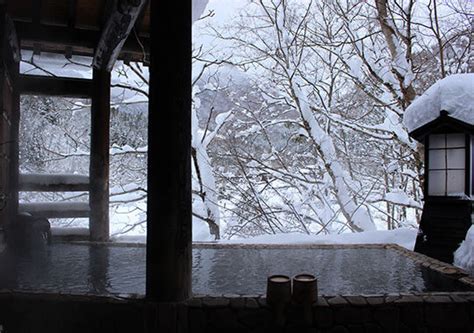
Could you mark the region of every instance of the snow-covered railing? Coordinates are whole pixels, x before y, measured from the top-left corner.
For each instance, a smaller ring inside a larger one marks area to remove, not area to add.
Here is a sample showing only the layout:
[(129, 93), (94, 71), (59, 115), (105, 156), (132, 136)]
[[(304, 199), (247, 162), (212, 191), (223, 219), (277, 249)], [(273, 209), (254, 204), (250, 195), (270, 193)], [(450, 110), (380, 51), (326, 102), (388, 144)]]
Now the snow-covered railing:
[(19, 190), (22, 191), (51, 192), (87, 191), (89, 191), (89, 176), (70, 174), (36, 174), (32, 173), (30, 174), (20, 174), (19, 181)]
[(29, 213), (35, 217), (54, 218), (85, 218), (89, 217), (90, 213), (90, 208), (88, 202), (46, 202), (38, 203), (20, 203), (19, 208), (20, 213)]

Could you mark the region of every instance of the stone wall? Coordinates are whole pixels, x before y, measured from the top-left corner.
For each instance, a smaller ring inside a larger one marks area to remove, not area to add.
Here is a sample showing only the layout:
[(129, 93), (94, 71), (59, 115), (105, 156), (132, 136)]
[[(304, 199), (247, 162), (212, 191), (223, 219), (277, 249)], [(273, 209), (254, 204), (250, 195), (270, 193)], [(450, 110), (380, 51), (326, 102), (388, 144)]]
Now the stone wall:
[[(190, 332), (230, 331), (251, 332), (281, 331), (286, 332), (383, 332), (472, 332), (474, 327), (474, 293), (438, 293), (421, 295), (403, 294), (320, 297), (310, 310), (310, 316), (306, 315), (304, 307), (292, 306), (287, 307), (281, 320), (272, 308), (266, 304), (265, 298), (246, 297), (242, 298), (211, 298), (207, 297), (195, 298), (188, 302), (188, 323)], [(275, 325), (279, 320), (281, 325)]]
[(265, 297), (228, 295), (221, 297), (200, 296), (179, 304), (168, 304), (150, 302), (143, 299), (128, 299), (79, 296), (24, 294), (0, 291), (0, 325), (5, 333), (28, 332), (138, 332), (315, 332), (467, 332), (471, 333), (474, 329), (474, 292), (458, 293), (402, 294), (320, 297), (317, 302), (307, 309), (294, 305), (290, 305), (284, 309), (283, 314), (277, 314), (274, 308), (267, 305)]

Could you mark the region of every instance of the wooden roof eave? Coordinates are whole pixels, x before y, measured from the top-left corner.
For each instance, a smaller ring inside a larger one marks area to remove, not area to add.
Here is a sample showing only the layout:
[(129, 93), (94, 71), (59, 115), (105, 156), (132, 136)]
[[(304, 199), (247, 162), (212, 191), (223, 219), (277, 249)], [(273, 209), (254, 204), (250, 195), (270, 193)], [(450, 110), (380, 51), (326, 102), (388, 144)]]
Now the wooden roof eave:
[[(122, 1), (100, 0), (34, 0), (12, 0), (7, 2), (7, 10), (15, 25), (21, 49), (34, 50), (45, 52), (95, 57), (98, 61), (94, 61), (95, 68), (108, 67), (117, 59), (146, 62), (149, 57), (149, 0)], [(113, 24), (113, 17), (122, 19), (122, 25)], [(104, 59), (108, 62), (106, 66), (102, 66)], [(135, 28), (134, 34), (129, 33)]]
[(474, 134), (474, 125), (470, 124), (449, 116), (449, 115), (446, 111), (442, 111), (439, 117), (409, 133), (410, 137), (411, 137), (419, 142), (423, 143), (426, 136), (430, 134), (437, 133), (445, 133), (454, 132), (470, 134)]

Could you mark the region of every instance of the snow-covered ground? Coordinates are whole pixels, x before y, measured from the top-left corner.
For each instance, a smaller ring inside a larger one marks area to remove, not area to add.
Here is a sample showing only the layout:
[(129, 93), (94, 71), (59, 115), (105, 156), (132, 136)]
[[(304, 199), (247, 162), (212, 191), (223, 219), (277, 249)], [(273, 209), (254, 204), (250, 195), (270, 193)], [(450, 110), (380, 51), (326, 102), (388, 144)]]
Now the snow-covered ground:
[(474, 224), (469, 230), (467, 234), (464, 242), (460, 245), (459, 249), (455, 252), (454, 263), (455, 265), (463, 268), (471, 272), (474, 272)]
[[(417, 233), (417, 229), (409, 228), (400, 228), (394, 230), (374, 231), (370, 231), (358, 233), (348, 233), (328, 235), (310, 235), (299, 233), (290, 233), (270, 235), (266, 235), (247, 238), (238, 238), (220, 241), (221, 244), (383, 244), (388, 243), (397, 244), (413, 251)], [(145, 236), (121, 236), (113, 239), (118, 242), (131, 242), (142, 243), (146, 240)]]

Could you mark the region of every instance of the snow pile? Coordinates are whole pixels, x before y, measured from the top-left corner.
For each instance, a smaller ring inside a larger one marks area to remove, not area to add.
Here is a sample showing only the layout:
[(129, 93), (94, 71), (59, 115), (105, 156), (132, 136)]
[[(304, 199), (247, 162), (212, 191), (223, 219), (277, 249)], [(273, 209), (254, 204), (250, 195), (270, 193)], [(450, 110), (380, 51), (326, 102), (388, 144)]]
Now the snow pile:
[(407, 195), (404, 191), (400, 190), (394, 190), (394, 191), (386, 193), (384, 199), (388, 202), (398, 205), (406, 206), (411, 207), (422, 209), (423, 207), (418, 201), (414, 200)]
[(474, 225), (469, 229), (465, 240), (461, 244), (457, 251), (455, 252), (454, 257), (454, 264), (469, 271), (474, 271)]
[[(223, 240), (216, 242), (222, 244), (397, 244), (410, 250), (413, 250), (418, 230), (414, 228), (401, 228), (393, 230), (385, 230), (371, 231), (356, 233), (348, 233), (324, 235), (309, 235), (301, 233), (289, 233), (270, 235), (265, 235), (248, 238), (238, 238), (230, 240)], [(122, 235), (112, 238), (116, 242), (121, 242), (146, 243), (146, 236), (132, 236)]]
[(474, 126), (474, 73), (468, 74), (458, 74), (449, 76), (439, 81), (429, 88), (423, 95), (419, 97), (407, 108), (404, 118), (404, 123), (410, 133), (411, 132), (424, 125), (434, 120), (439, 117), (441, 111), (447, 111), (451, 117), (455, 118), (470, 124)]
[(221, 241), (220, 243), (257, 244), (389, 244), (397, 244), (410, 250), (413, 250), (415, 243), (417, 233), (417, 229), (411, 228), (400, 228), (393, 230), (387, 230), (369, 231), (357, 233), (349, 233), (322, 235), (310, 235), (299, 233), (290, 233), (258, 236), (244, 239), (237, 239)]

